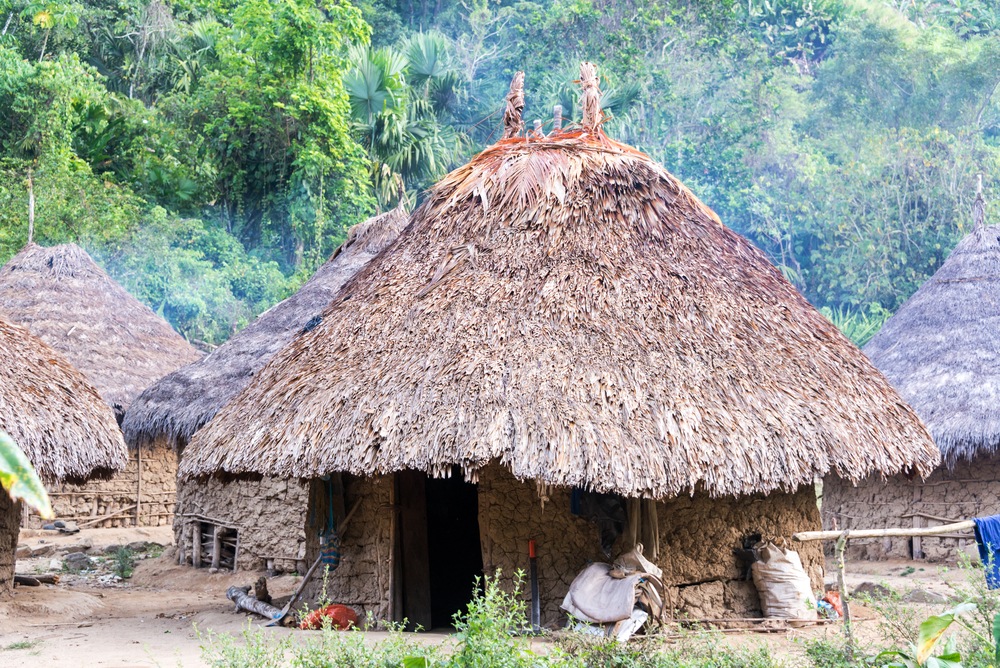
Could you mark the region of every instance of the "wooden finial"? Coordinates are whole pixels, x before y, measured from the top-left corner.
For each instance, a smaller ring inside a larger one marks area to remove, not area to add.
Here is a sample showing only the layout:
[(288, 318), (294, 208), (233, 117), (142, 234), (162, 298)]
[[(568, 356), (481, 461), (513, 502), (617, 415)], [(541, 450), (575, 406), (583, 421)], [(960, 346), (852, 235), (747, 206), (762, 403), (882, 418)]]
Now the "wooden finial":
[(513, 76), (509, 91), (506, 97), (506, 107), (503, 115), (504, 133), (503, 138), (507, 139), (515, 137), (522, 131), (524, 125), (522, 117), (522, 113), (524, 106), (524, 93), (523, 89), (524, 73), (520, 71)]
[(563, 110), (562, 105), (558, 104), (554, 106), (553, 113), (553, 132), (558, 132), (562, 130), (563, 116), (562, 117)]
[(973, 221), (973, 228), (977, 230), (983, 228), (985, 223), (985, 204), (982, 192), (982, 173), (977, 176), (977, 182), (976, 197), (973, 203), (972, 211)]
[(600, 104), (599, 78), (598, 78), (595, 64), (586, 61), (581, 64), (580, 81), (582, 88), (581, 104), (583, 112), (582, 127), (589, 132), (595, 131), (603, 119), (603, 114)]

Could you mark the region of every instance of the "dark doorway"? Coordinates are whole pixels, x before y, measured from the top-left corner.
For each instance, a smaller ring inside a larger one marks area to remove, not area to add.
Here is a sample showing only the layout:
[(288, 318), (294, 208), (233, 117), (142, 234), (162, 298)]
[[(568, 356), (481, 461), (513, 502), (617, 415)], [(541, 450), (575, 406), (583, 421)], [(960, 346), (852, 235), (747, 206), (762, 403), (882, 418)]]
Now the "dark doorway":
[(478, 519), (478, 487), (463, 480), (460, 471), (455, 470), (449, 479), (435, 479), (414, 471), (402, 471), (397, 476), (400, 528), (398, 574), (402, 581), (398, 590), (402, 612), (397, 618), (405, 617), (412, 627), (419, 626), (426, 629), (451, 626), (453, 614), (464, 609), (471, 597), (476, 577), (482, 575), (483, 566)]
[(427, 479), (426, 495), (428, 530), (429, 571), (431, 586), (431, 617), (433, 627), (451, 626), (455, 612), (463, 611), (471, 598), (476, 578), (482, 576), (483, 566), (478, 517), (478, 486), (463, 481), (460, 471), (455, 470), (449, 479)]

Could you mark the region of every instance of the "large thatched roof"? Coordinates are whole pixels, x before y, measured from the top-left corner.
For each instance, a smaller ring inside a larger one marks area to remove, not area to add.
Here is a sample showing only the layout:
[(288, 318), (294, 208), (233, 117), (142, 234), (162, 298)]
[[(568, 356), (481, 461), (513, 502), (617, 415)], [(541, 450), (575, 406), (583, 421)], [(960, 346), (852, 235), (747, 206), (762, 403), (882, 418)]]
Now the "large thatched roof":
[(112, 411), (80, 372), (72, 366), (57, 352), (23, 328), (0, 319), (0, 429), (8, 433), (24, 451), (41, 476), (48, 481), (67, 479), (77, 481), (108, 474), (125, 466), (127, 459), (125, 444)]
[(599, 128), (598, 94), (585, 88), (583, 129), (503, 139), (437, 183), (400, 238), (342, 289), (315, 328), (291, 341), (191, 442), (180, 465), (182, 477), (227, 474), (314, 478), (338, 470), (366, 476), (408, 468), (442, 473), (455, 463), (470, 470), (498, 460), (520, 478), (659, 498), (702, 489), (715, 496), (797, 488), (833, 470), (850, 479), (905, 470), (929, 473), (940, 457), (922, 424), (865, 356), (799, 294), (752, 244), (730, 230), (670, 173), (638, 151), (608, 139)]
[(353, 227), (349, 232), (347, 240), (299, 291), (262, 314), (252, 323), (202, 360), (171, 373), (144, 391), (130, 407), (123, 424), (127, 441), (134, 445), (164, 435), (173, 439), (188, 438), (212, 418), (220, 408), (245, 387), (254, 374), (316, 316), (320, 314), (345, 282), (395, 238), (408, 221), (406, 211), (401, 206)]
[(1000, 226), (978, 226), (958, 244), (944, 263), (884, 325), (880, 331), (865, 347), (865, 352), (885, 374), (928, 426), (947, 463), (952, 466), (959, 459), (991, 454), (1000, 449)]
[(173, 370), (200, 358), (200, 353), (149, 308), (137, 300), (95, 263), (83, 249), (73, 243), (44, 248), (31, 243), (0, 269), (0, 316), (24, 326), (62, 354), (78, 369), (82, 371), (120, 418), (131, 401), (152, 382)]

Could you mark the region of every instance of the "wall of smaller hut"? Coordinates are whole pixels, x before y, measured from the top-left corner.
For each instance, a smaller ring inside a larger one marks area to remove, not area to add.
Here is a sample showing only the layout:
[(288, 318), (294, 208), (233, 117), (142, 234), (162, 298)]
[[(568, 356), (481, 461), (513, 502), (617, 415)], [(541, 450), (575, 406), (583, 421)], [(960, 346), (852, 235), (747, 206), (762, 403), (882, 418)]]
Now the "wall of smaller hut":
[(13, 580), (16, 548), (18, 540), (21, 517), (20, 502), (14, 502), (4, 490), (0, 487), (0, 599), (13, 594)]
[[(58, 519), (74, 521), (78, 523), (90, 522), (104, 516), (109, 519), (90, 524), (89, 527), (136, 527), (136, 498), (140, 499), (138, 526), (166, 526), (172, 523), (176, 494), (177, 457), (170, 441), (159, 439), (150, 446), (141, 448), (141, 453), (131, 449), (127, 467), (106, 480), (92, 480), (82, 484), (56, 483), (49, 488), (53, 509)], [(46, 523), (34, 512), (27, 515), (27, 526), (37, 528)], [(142, 481), (139, 485), (139, 456), (141, 460)]]
[[(806, 486), (794, 493), (778, 493), (748, 497), (711, 499), (704, 495), (677, 498), (656, 504), (660, 541), (657, 564), (663, 569), (669, 595), (680, 613), (696, 618), (740, 617), (760, 615), (760, 603), (753, 583), (747, 580), (732, 551), (741, 545), (744, 536), (757, 533), (776, 542), (789, 541), (793, 532), (820, 528), (820, 517), (813, 486)], [(527, 541), (536, 540), (543, 619), (543, 624), (559, 623), (565, 618), (559, 607), (574, 577), (591, 561), (606, 561), (600, 550), (596, 525), (570, 514), (570, 489), (551, 489), (543, 510), (534, 483), (520, 482), (503, 468), (491, 466), (481, 472), (479, 520), (484, 552), (484, 569), (488, 574), (500, 567), (508, 583), (517, 569), (528, 571)], [(823, 554), (819, 544), (795, 545), (816, 591), (823, 588)], [(620, 538), (614, 554), (624, 548)]]
[(288, 572), (302, 569), (306, 551), (305, 529), (308, 500), (308, 481), (273, 479), (223, 481), (215, 478), (185, 480), (178, 484), (176, 513), (174, 520), (175, 544), (185, 563), (190, 564), (193, 551), (193, 527), (200, 522), (235, 527), (238, 533), (237, 570), (261, 570), (267, 567), (267, 560), (274, 560), (275, 571)]
[[(974, 462), (960, 461), (951, 472), (945, 467), (939, 468), (924, 481), (899, 475), (884, 479), (878, 476), (869, 477), (856, 486), (835, 476), (829, 476), (824, 482), (822, 512), (824, 529), (845, 529), (933, 526), (997, 513), (997, 485), (1000, 480), (1000, 457), (979, 457)], [(853, 558), (879, 560), (912, 557), (913, 540), (909, 537), (876, 539), (852, 539), (849, 543), (849, 556)], [(961, 553), (975, 554), (975, 540), (969, 531), (967, 537), (919, 538), (919, 549), (928, 561), (955, 562)]]

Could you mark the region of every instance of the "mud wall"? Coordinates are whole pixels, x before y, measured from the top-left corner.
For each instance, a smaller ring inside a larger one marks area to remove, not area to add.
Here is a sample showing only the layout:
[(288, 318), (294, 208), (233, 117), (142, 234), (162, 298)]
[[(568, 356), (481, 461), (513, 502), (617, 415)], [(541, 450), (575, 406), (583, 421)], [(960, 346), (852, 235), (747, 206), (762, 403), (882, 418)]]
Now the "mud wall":
[(20, 502), (14, 502), (4, 490), (0, 487), (0, 600), (13, 594), (13, 581), (15, 557), (21, 519)]
[[(733, 552), (745, 535), (756, 533), (776, 542), (789, 541), (792, 532), (819, 529), (820, 515), (813, 486), (805, 486), (793, 494), (782, 493), (736, 498), (683, 497), (656, 504), (660, 539), (657, 563), (663, 570), (670, 598), (678, 612), (696, 618), (739, 617), (761, 615), (759, 601), (753, 583), (746, 580)], [(504, 469), (491, 466), (481, 472), (479, 519), (486, 573), (491, 573), (500, 568), (509, 584), (515, 571), (528, 569), (527, 541), (536, 540), (544, 624), (560, 623), (564, 617), (559, 607), (574, 577), (589, 561), (606, 561), (600, 549), (596, 526), (570, 513), (570, 489), (552, 489), (547, 492), (548, 500), (543, 509), (534, 483), (520, 482)], [(819, 544), (795, 545), (816, 591), (823, 585), (823, 554)], [(625, 548), (620, 538), (614, 550), (616, 554)]]
[(176, 513), (174, 521), (175, 543), (186, 564), (191, 562), (194, 523), (203, 521), (234, 527), (238, 532), (239, 545), (237, 559), (237, 570), (263, 570), (266, 566), (266, 560), (273, 559), (275, 570), (285, 572), (301, 570), (306, 554), (306, 527), (308, 495), (308, 481), (271, 479), (223, 481), (210, 478), (182, 482), (178, 484)]
[[(997, 482), (1000, 478), (1000, 457), (982, 457), (973, 462), (961, 461), (952, 472), (944, 467), (938, 468), (925, 482), (899, 475), (884, 479), (874, 475), (855, 486), (835, 476), (828, 477), (824, 482), (822, 505), (823, 524), (826, 529), (843, 529), (933, 526), (997, 513)], [(913, 557), (913, 542), (910, 537), (897, 538), (850, 540), (849, 555), (853, 558), (876, 560)], [(970, 530), (965, 537), (920, 538), (917, 545), (924, 558), (935, 562), (954, 562), (962, 552), (971, 553), (975, 552), (975, 542)]]
[[(331, 601), (352, 606), (363, 621), (370, 612), (378, 620), (388, 619), (388, 608), (391, 561), (391, 529), (392, 509), (390, 503), (390, 492), (393, 480), (392, 475), (373, 478), (358, 478), (344, 476), (344, 506), (348, 511), (360, 500), (358, 507), (340, 537), (340, 565), (328, 575), (326, 586), (326, 597)], [(320, 553), (319, 536), (322, 528), (316, 518), (324, 514), (309, 511), (310, 523), (307, 529), (307, 562), (311, 564)], [(314, 603), (321, 595), (322, 577), (316, 577), (306, 591), (306, 598)]]
[[(171, 525), (176, 495), (177, 457), (170, 442), (162, 438), (140, 451), (130, 450), (130, 457), (125, 469), (115, 474), (109, 480), (92, 480), (83, 484), (55, 483), (48, 488), (56, 518), (81, 523), (109, 515), (109, 519), (88, 525), (92, 528), (125, 527), (136, 526), (135, 506), (138, 490), (139, 457), (141, 457), (142, 482), (139, 509), (139, 526)], [(27, 514), (27, 527), (38, 528), (45, 523), (35, 512)]]

